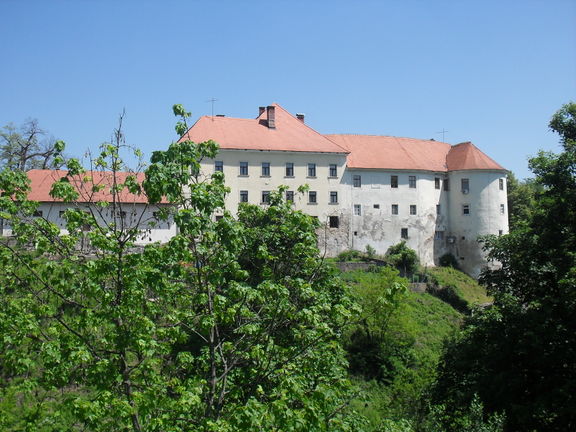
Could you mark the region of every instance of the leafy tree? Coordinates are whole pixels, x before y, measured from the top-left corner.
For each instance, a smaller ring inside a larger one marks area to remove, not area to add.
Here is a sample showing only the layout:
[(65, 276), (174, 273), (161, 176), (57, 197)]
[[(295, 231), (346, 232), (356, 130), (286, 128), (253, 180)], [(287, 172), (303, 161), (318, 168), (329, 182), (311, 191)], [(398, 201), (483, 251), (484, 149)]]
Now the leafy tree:
[(467, 324), (463, 337), (448, 349), (436, 390), (437, 399), (450, 406), (460, 407), (468, 405), (477, 392), (488, 412), (506, 412), (506, 431), (536, 430), (566, 431), (576, 429), (576, 226), (576, 115), (576, 104), (570, 102), (553, 116), (550, 127), (560, 134), (563, 151), (560, 155), (542, 151), (530, 161), (531, 170), (537, 175), (535, 181), (539, 188), (532, 213), (527, 222), (507, 236), (488, 238), (486, 243), (490, 258), (501, 263), (501, 267), (484, 273), (481, 278), (495, 297), (495, 307), (473, 315)]
[(519, 181), (511, 171), (508, 175), (507, 186), (509, 224), (510, 230), (513, 231), (518, 229), (529, 222), (534, 208), (536, 204), (536, 194), (542, 190), (541, 186), (533, 179), (526, 179)]
[[(1, 397), (9, 396), (8, 406), (0, 404), (0, 423), (4, 430), (132, 430), (136, 431), (335, 430), (362, 430), (362, 421), (345, 407), (351, 398), (340, 334), (357, 309), (342, 284), (320, 260), (315, 235), (317, 221), (293, 208), (282, 199), (282, 191), (271, 194), (270, 206), (243, 205), (235, 218), (223, 209), (226, 189), (222, 172), (203, 177), (199, 169), (201, 158), (216, 156), (219, 147), (213, 142), (197, 143), (182, 141), (154, 154), (142, 185), (135, 178), (105, 186), (112, 196), (126, 190), (147, 196), (152, 205), (165, 198), (174, 205), (172, 212), (180, 232), (165, 245), (154, 244), (134, 253), (134, 243), (141, 231), (136, 227), (124, 227), (118, 223), (100, 225), (93, 214), (74, 209), (66, 212), (68, 235), (41, 218), (32, 218), (37, 204), (27, 201), (26, 175), (5, 169), (0, 176), (0, 212), (10, 220), (21, 247), (31, 243), (36, 247), (31, 251), (4, 243), (0, 244), (0, 349)], [(79, 193), (72, 185), (79, 177), (87, 188), (96, 186), (77, 161), (68, 161), (68, 176), (53, 186), (52, 194), (73, 203)], [(120, 154), (120, 140), (104, 147), (94, 164), (98, 169), (124, 170)], [(88, 234), (98, 253), (87, 260), (75, 248), (87, 223), (94, 227)], [(184, 135), (188, 113), (178, 104), (173, 111), (182, 119), (177, 125), (178, 134)], [(30, 415), (14, 417), (15, 408)]]
[(0, 167), (4, 167), (13, 170), (18, 169), (23, 171), (27, 171), (34, 168), (41, 169), (49, 169), (54, 161), (54, 157), (57, 152), (56, 145), (57, 141), (52, 138), (47, 137), (47, 132), (40, 128), (37, 120), (33, 119), (25, 122), (22, 126), (18, 128), (12, 124), (5, 125), (0, 132)]
[(386, 253), (386, 260), (392, 265), (401, 271), (404, 276), (412, 273), (416, 271), (419, 264), (419, 260), (416, 252), (407, 246), (405, 240), (399, 243), (390, 247)]

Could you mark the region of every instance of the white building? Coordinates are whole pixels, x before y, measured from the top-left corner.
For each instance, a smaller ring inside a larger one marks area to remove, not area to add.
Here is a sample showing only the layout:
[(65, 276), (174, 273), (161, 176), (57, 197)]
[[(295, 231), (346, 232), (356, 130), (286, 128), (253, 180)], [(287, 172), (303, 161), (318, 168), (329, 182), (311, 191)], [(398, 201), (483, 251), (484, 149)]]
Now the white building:
[[(220, 152), (216, 159), (202, 161), (202, 171), (208, 174), (216, 170), (222, 170), (231, 191), (226, 203), (228, 209), (235, 212), (240, 201), (265, 205), (269, 192), (281, 185), (289, 186), (288, 199), (294, 195), (294, 207), (316, 217), (326, 226), (319, 233), (320, 246), (331, 257), (346, 249), (363, 250), (369, 245), (382, 255), (391, 246), (403, 240), (416, 251), (424, 265), (435, 265), (443, 254), (452, 253), (459, 261), (462, 268), (475, 277), (486, 263), (477, 236), (488, 234), (503, 234), (508, 232), (506, 170), (468, 142), (453, 146), (444, 142), (382, 136), (344, 135), (322, 135), (305, 125), (303, 115), (293, 116), (276, 104), (260, 108), (256, 119), (245, 119), (203, 116), (193, 125), (183, 139), (200, 142), (212, 139), (220, 145)], [(310, 186), (306, 196), (298, 197), (295, 191), (302, 184)]]

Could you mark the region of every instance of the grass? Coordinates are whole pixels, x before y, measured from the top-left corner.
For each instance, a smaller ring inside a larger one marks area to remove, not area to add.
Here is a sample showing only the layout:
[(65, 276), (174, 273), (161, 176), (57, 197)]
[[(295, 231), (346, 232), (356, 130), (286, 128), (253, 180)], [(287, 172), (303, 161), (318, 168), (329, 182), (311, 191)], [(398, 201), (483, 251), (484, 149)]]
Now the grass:
[(451, 287), (455, 294), (467, 303), (471, 307), (481, 304), (488, 303), (493, 301), (492, 297), (488, 296), (484, 287), (480, 286), (477, 281), (465, 274), (451, 267), (434, 267), (427, 270), (429, 275), (434, 283), (440, 287)]

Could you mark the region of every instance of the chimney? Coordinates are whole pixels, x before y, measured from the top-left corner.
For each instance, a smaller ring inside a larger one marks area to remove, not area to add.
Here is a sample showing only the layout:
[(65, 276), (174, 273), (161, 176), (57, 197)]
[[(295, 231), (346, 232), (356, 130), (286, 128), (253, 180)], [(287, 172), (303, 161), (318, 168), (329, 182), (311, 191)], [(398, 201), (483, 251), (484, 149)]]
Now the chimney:
[(267, 106), (267, 112), (268, 128), (273, 129), (275, 129), (276, 128), (275, 123), (275, 107), (273, 106)]
[(305, 121), (305, 114), (303, 113), (296, 113), (296, 118), (302, 122), (303, 124)]
[(225, 115), (223, 114), (216, 114), (216, 117), (225, 117)]
[(260, 106), (259, 108), (259, 112), (258, 116), (260, 116), (265, 112), (266, 108), (267, 107)]

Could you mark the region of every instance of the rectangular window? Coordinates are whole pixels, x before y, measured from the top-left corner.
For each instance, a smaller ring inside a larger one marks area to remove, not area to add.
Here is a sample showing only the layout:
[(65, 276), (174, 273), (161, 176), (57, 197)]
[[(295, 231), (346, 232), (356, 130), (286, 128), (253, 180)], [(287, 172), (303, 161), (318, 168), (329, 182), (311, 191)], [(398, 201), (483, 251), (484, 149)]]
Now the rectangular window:
[(361, 216), (361, 205), (357, 204), (355, 204), (354, 207), (354, 215)]
[(435, 239), (438, 240), (443, 240), (444, 238), (444, 231), (435, 231)]
[(59, 217), (63, 219), (65, 215), (65, 211), (59, 211)]
[(39, 210), (36, 210), (35, 212), (34, 210), (33, 217), (41, 217), (43, 216), (43, 212)]
[(401, 238), (404, 239), (408, 239), (408, 229), (406, 228), (401, 228)]
[(241, 190), (240, 193), (240, 202), (247, 203), (248, 201), (248, 191), (246, 190)]
[(439, 177), (435, 177), (435, 189), (440, 189), (440, 184), (441, 182)]
[(287, 177), (294, 177), (294, 164), (292, 163), (286, 163), (285, 168), (286, 166), (285, 175)]
[(215, 161), (214, 166), (215, 173), (216, 172), (223, 172), (223, 161)]
[(398, 188), (398, 176), (396, 175), (392, 175), (391, 178), (391, 188)]
[(215, 221), (217, 222), (223, 219), (223, 215), (216, 215), (215, 217)]
[(416, 176), (409, 176), (409, 187), (412, 188), (416, 188)]
[(265, 177), (269, 177), (270, 175), (270, 163), (268, 162), (262, 162), (261, 169), (261, 176)]
[(261, 203), (264, 204), (269, 204), (270, 202), (270, 191), (262, 191), (262, 199)]
[(500, 204), (500, 214), (504, 215), (505, 213), (505, 206), (504, 204)]
[(316, 164), (314, 163), (308, 163), (308, 177), (316, 177)]
[(410, 215), (416, 215), (417, 213), (417, 206), (415, 205), (410, 205)]
[(391, 207), (391, 214), (394, 215), (398, 215), (398, 208), (399, 210), (398, 204), (392, 204)]
[(449, 179), (445, 178), (447, 179), (444, 179), (444, 191), (449, 191)]
[(329, 216), (329, 227), (332, 228), (338, 228), (339, 226), (339, 217), (337, 216)]
[(242, 176), (248, 176), (248, 162), (240, 162), (239, 165), (239, 175)]
[(315, 191), (309, 191), (308, 194), (308, 203), (311, 204), (316, 204), (317, 202), (317, 192)]
[(375, 209), (379, 209), (380, 207), (380, 205), (378, 204), (374, 204), (373, 207)]
[(338, 193), (335, 191), (331, 191), (330, 194), (330, 204), (337, 204), (338, 202)]
[(335, 164), (330, 164), (329, 167), (329, 176), (332, 177), (337, 177), (337, 165)]
[(461, 190), (463, 194), (465, 194), (469, 193), (469, 179), (465, 178), (461, 179)]
[(463, 205), (462, 206), (462, 214), (465, 215), (470, 215), (470, 205), (466, 204), (465, 204)]
[(504, 190), (504, 179), (500, 178), (502, 179), (499, 179), (499, 188), (500, 190)]
[(289, 202), (293, 202), (294, 200), (294, 191), (286, 191), (286, 201)]
[(503, 235), (503, 230), (499, 230), (499, 231), (498, 235), (501, 236)]
[(361, 187), (362, 182), (361, 181), (361, 176), (359, 175), (354, 175), (353, 178), (353, 187)]
[(441, 215), (441, 205), (439, 204), (437, 205), (436, 206), (436, 213), (437, 215)]

